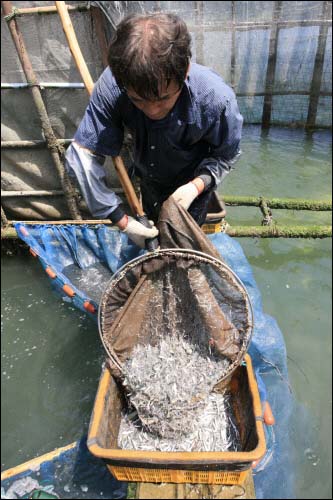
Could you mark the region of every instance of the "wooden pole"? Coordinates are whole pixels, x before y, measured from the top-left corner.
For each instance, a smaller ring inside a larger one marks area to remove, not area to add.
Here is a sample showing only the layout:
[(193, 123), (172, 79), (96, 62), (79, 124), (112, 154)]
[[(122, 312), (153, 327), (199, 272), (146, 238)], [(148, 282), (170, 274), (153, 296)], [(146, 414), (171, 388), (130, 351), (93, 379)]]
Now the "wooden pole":
[[(29, 140), (25, 141), (1, 141), (1, 149), (9, 149), (30, 148), (34, 148), (47, 147), (47, 142), (43, 140), (35, 140), (27, 141)], [(60, 146), (67, 146), (72, 143), (73, 139), (58, 139), (57, 142)]]
[[(61, 190), (24, 190), (20, 191), (1, 191), (1, 197), (4, 198), (28, 197), (32, 197), (31, 196), (35, 197), (56, 196), (63, 196), (64, 192)], [(124, 192), (122, 188), (112, 188), (112, 190), (116, 193), (122, 193)]]
[(89, 95), (92, 93), (94, 85), (93, 81), (91, 77), (87, 66), (84, 59), (75, 34), (73, 26), (71, 22), (67, 7), (64, 1), (55, 1), (56, 7), (62, 22), (63, 29), (67, 39), (70, 50), (77, 66)]
[[(38, 14), (40, 15), (45, 14), (50, 14), (57, 13), (57, 9), (56, 6), (40, 6), (42, 7), (19, 8), (15, 7), (10, 15), (15, 16), (29, 15)], [(86, 11), (90, 9), (89, 3), (84, 4), (72, 5), (67, 5), (66, 8), (70, 11)]]

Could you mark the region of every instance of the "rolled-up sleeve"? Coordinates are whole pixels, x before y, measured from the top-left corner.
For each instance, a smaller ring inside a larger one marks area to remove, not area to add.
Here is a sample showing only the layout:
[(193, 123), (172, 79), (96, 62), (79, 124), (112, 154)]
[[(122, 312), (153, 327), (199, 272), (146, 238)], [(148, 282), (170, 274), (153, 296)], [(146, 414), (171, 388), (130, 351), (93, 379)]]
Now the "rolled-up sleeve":
[(106, 184), (106, 175), (103, 165), (106, 156), (117, 156), (121, 149), (124, 135), (119, 102), (121, 97), (120, 91), (109, 68), (107, 68), (96, 83), (83, 118), (74, 137), (74, 141), (67, 150), (66, 154), (65, 163), (68, 173), (76, 182), (92, 215), (98, 218), (110, 218), (115, 224), (122, 217), (124, 213), (120, 206), (121, 200)]
[(96, 83), (83, 118), (74, 137), (76, 142), (98, 154), (109, 156), (117, 156), (122, 148), (124, 134), (119, 102), (120, 98), (120, 91), (114, 80), (111, 71), (107, 68)]
[(218, 186), (225, 178), (241, 155), (240, 146), (243, 118), (239, 111), (238, 105), (235, 97), (230, 97), (225, 103), (223, 110), (216, 114), (220, 117), (214, 121), (209, 127), (203, 138), (209, 145), (209, 156), (200, 163), (195, 171), (195, 175), (199, 175), (208, 172), (212, 177), (215, 182), (215, 186)]

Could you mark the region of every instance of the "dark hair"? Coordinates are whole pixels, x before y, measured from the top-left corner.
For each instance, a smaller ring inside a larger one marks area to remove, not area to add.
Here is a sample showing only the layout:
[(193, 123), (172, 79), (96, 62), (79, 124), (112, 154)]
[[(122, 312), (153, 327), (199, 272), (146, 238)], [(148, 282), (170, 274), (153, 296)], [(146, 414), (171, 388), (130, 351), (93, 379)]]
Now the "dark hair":
[(184, 82), (191, 55), (191, 38), (186, 25), (184, 21), (173, 13), (154, 13), (147, 15), (131, 15), (122, 20), (118, 26), (109, 45), (108, 62), (119, 87), (124, 88), (130, 87), (144, 99), (159, 98), (159, 84), (165, 80), (169, 85), (171, 79), (176, 80), (180, 89)]

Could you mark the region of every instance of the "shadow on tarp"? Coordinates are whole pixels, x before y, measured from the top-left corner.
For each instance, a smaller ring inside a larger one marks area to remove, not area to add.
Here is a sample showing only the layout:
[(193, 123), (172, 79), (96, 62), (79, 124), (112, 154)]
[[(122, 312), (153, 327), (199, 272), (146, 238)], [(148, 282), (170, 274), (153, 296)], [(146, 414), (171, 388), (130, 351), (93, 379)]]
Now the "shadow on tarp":
[[(240, 244), (234, 239), (223, 233), (219, 233), (208, 236), (226, 263), (238, 276), (246, 288), (251, 301), (254, 313), (254, 331), (249, 350), (257, 378), (261, 400), (270, 402), (276, 422), (274, 428), (266, 428), (267, 452), (265, 457), (254, 471), (254, 478), (257, 498), (295, 498), (294, 488), (295, 480), (295, 457), (291, 447), (292, 439), (290, 431), (295, 413), (296, 403), (291, 391), (288, 378), (286, 349), (283, 336), (274, 318), (264, 314), (260, 292), (255, 282), (251, 267), (246, 258)], [(16, 222), (15, 227), (19, 236), (29, 245), (38, 256), (44, 269), (51, 267), (57, 276), (51, 279), (54, 288), (77, 308), (86, 311), (84, 305), (88, 302), (92, 303), (97, 310), (100, 296), (111, 277), (122, 265), (146, 252), (135, 245), (129, 242), (126, 235), (103, 225), (90, 226), (60, 225), (26, 225)], [(65, 283), (75, 291), (74, 297), (69, 297), (64, 294), (63, 287)], [(96, 318), (97, 313), (87, 313)]]
[[(108, 470), (103, 459), (97, 458), (90, 453), (86, 445), (87, 436), (83, 436), (81, 440), (76, 443), (75, 447), (61, 453), (53, 459), (49, 459), (41, 463), (39, 467), (29, 468), (22, 472), (2, 481), (1, 482), (2, 493), (1, 498), (29, 498), (30, 488), (35, 485), (35, 487), (64, 499), (99, 499), (103, 498), (108, 499), (123, 499), (127, 497), (127, 483), (116, 480)], [(26, 488), (26, 494), (22, 496), (18, 496), (18, 492), (22, 491)]]

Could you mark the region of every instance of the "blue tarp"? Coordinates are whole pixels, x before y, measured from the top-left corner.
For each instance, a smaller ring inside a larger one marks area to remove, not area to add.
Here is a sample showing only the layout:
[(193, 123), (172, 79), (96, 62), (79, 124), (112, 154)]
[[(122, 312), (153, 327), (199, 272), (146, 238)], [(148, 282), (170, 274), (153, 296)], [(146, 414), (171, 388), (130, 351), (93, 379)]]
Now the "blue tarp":
[[(251, 268), (239, 243), (234, 239), (223, 233), (219, 233), (208, 236), (227, 264), (238, 276), (247, 290), (254, 310), (254, 331), (249, 350), (257, 378), (261, 400), (270, 402), (277, 424), (266, 428), (267, 452), (265, 457), (254, 471), (254, 478), (257, 498), (296, 498), (293, 490), (294, 480), (294, 462), (290, 447), (291, 437), (290, 433), (292, 414), (294, 410), (295, 402), (291, 392), (288, 380), (286, 347), (282, 334), (275, 319), (264, 313), (260, 292), (255, 282)], [(54, 288), (76, 307), (85, 311), (87, 302), (98, 308), (98, 299), (111, 276), (124, 264), (145, 252), (130, 242), (125, 234), (103, 225), (90, 226), (60, 225), (26, 225), (16, 222), (15, 227), (19, 235), (32, 249), (38, 256), (44, 269), (50, 267), (57, 276), (51, 279)], [(65, 284), (69, 285), (76, 294), (70, 298), (62, 289)], [(92, 283), (90, 276), (97, 276), (99, 281), (99, 290)], [(97, 318), (96, 312), (88, 312), (92, 317)]]

